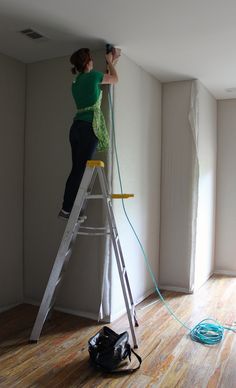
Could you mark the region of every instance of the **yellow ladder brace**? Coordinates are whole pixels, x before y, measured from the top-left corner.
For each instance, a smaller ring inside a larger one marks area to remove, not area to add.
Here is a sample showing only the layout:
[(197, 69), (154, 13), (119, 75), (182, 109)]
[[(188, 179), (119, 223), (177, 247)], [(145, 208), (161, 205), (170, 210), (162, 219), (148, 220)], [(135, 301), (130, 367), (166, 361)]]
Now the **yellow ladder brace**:
[[(100, 160), (88, 160), (87, 162), (87, 166), (91, 168), (97, 167), (101, 167), (104, 168), (104, 162)], [(126, 199), (134, 197), (134, 194), (111, 194), (111, 198), (114, 199)]]
[(134, 194), (111, 194), (111, 198), (116, 199), (123, 199), (121, 198), (125, 199), (129, 198), (134, 197)]

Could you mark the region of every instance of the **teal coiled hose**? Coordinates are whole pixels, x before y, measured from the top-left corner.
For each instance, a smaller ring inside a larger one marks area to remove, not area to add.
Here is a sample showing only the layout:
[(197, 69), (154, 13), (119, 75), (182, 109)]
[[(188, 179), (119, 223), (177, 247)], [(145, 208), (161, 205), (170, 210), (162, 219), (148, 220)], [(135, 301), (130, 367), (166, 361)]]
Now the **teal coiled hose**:
[[(204, 319), (195, 326), (192, 329), (179, 319), (175, 314), (168, 304), (164, 299), (159, 289), (153, 272), (150, 265), (147, 255), (131, 221), (127, 213), (124, 202), (124, 200), (122, 197), (122, 205), (125, 216), (134, 234), (143, 255), (147, 269), (149, 273), (153, 283), (155, 285), (155, 289), (160, 299), (168, 311), (171, 316), (181, 325), (189, 331), (189, 334), (192, 340), (203, 344), (210, 345), (214, 345), (220, 342), (223, 338), (224, 334), (224, 330), (230, 330), (236, 332), (236, 328), (223, 326), (218, 322), (211, 318)], [(112, 130), (112, 144), (115, 152), (115, 156), (117, 167), (120, 189), (123, 195), (123, 188), (120, 170), (120, 167), (117, 149), (116, 140), (115, 127), (114, 114), (114, 110), (111, 95), (111, 85), (108, 88), (108, 97), (110, 113)]]

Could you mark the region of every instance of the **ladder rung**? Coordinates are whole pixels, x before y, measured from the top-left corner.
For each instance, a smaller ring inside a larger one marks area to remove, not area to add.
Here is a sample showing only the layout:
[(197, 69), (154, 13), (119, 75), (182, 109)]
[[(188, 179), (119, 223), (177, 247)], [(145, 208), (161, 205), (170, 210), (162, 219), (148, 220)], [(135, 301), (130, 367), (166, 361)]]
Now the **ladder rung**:
[(98, 195), (95, 194), (93, 195), (89, 195), (85, 198), (90, 199), (104, 199), (104, 195), (100, 194), (96, 194)]
[(107, 231), (107, 228), (105, 227), (94, 227), (82, 226), (81, 228), (82, 232), (83, 230), (96, 231), (105, 231), (103, 232)]
[(108, 228), (106, 227), (81, 227), (79, 231), (78, 230), (78, 235), (97, 236), (99, 236), (110, 235), (110, 231), (106, 229)]
[(105, 233), (107, 232), (78, 232), (78, 235), (91, 236), (101, 236), (110, 235), (110, 234), (109, 232)]

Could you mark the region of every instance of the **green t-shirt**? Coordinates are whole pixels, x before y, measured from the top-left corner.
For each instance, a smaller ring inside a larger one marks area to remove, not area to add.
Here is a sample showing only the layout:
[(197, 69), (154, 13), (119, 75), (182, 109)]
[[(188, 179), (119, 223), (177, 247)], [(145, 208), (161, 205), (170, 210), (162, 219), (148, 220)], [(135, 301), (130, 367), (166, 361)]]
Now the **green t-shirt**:
[[(100, 86), (103, 79), (104, 73), (92, 70), (87, 73), (80, 73), (72, 83), (72, 94), (76, 104), (77, 109), (88, 107), (94, 105), (98, 99), (101, 91)], [(91, 122), (93, 121), (93, 111), (77, 113), (74, 119), (77, 120), (81, 120)]]

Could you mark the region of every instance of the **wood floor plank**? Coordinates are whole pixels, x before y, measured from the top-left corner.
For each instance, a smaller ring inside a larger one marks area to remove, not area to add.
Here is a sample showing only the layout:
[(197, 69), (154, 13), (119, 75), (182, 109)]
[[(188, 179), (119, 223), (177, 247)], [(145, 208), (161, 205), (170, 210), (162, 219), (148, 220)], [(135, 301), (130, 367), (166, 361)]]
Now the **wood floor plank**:
[[(178, 387), (183, 388), (236, 388), (236, 333), (225, 331), (224, 341), (215, 346), (205, 346), (190, 340), (188, 329), (182, 327), (178, 321), (171, 316), (164, 306), (156, 296), (151, 296), (137, 307), (139, 322), (140, 326), (136, 330), (139, 343), (138, 353), (143, 357), (141, 369), (132, 375), (113, 376), (94, 369), (90, 364), (87, 348), (87, 340), (98, 331), (103, 325), (92, 321), (56, 311), (53, 315), (52, 320), (46, 323), (42, 335), (38, 344), (29, 344), (28, 340), (37, 310), (34, 306), (22, 305), (0, 315), (0, 387), (22, 388), (55, 387), (63, 388), (74, 387), (118, 387), (131, 388), (135, 387), (166, 388)], [(232, 325), (236, 323), (236, 279), (223, 276), (214, 276), (199, 290), (194, 295), (179, 294), (175, 292), (164, 292), (165, 298), (169, 306), (183, 323), (191, 328), (206, 317), (212, 317), (227, 325)], [(123, 316), (109, 326), (118, 332), (129, 330), (127, 317)], [(136, 361), (133, 357), (131, 366), (136, 365)]]

